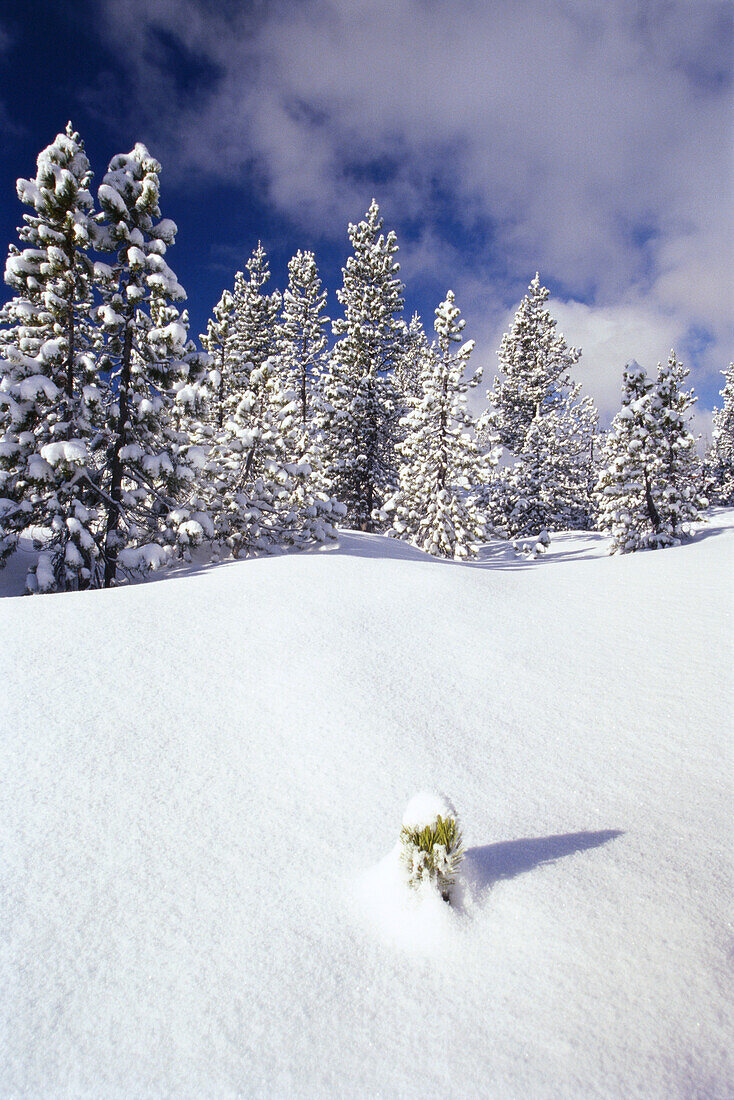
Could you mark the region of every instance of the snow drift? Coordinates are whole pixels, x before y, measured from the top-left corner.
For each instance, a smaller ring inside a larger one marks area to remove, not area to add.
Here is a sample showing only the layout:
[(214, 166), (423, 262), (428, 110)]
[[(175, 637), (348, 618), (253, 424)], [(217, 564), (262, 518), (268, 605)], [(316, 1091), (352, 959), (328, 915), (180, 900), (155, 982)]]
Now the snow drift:
[[(693, 543), (669, 550), (609, 559), (601, 536), (561, 535), (538, 563), (493, 544), (476, 566), (440, 562), (381, 537), (349, 534), (331, 551), (230, 563), (160, 582), (115, 590), (2, 601), (2, 769), (0, 788), (2, 864), (0, 1091), (7, 1095), (470, 1096), (724, 1098), (734, 1091), (726, 979), (731, 937), (731, 576), (734, 512), (719, 512)], [(403, 888), (392, 853), (410, 796), (425, 788), (447, 791), (461, 816), (467, 850), (460, 903), (422, 906)]]

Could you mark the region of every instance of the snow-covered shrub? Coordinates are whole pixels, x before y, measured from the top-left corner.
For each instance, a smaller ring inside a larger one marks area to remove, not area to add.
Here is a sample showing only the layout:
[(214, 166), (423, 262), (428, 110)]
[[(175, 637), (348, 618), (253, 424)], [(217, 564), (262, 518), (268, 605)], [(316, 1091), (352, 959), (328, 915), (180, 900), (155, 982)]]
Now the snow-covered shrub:
[(513, 540), (512, 545), (516, 555), (528, 557), (537, 558), (547, 552), (551, 542), (550, 534), (543, 528), (538, 535), (523, 539), (518, 538)]
[(412, 799), (404, 815), (401, 833), (401, 857), (407, 870), (407, 880), (410, 887), (417, 888), (427, 885), (435, 888), (446, 902), (451, 902), (451, 894), (464, 853), (461, 829), (454, 807), (442, 796), (424, 793)]

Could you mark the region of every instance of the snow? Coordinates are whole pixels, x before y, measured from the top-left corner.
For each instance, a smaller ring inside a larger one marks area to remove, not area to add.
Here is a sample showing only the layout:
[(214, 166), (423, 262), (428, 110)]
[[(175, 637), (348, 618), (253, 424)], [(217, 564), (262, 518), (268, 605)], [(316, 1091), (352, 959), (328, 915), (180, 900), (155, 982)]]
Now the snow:
[(18, 389), (22, 401), (32, 401), (36, 399), (40, 393), (43, 393), (49, 401), (53, 400), (58, 394), (58, 389), (51, 379), (40, 375), (24, 378), (19, 384)]
[(403, 827), (421, 830), (435, 824), (439, 816), (444, 819), (457, 817), (456, 809), (446, 796), (429, 792), (420, 792), (411, 799), (403, 815), (402, 823)]
[[(472, 565), (434, 560), (398, 540), (347, 532), (335, 549), (204, 566), (201, 561), (157, 584), (1, 601), (0, 833), (3, 837), (0, 967), (0, 1094), (30, 1096), (309, 1096), (612, 1098), (730, 1097), (734, 1091), (728, 970), (731, 946), (732, 658), (734, 510), (719, 510), (691, 543), (656, 552), (608, 557), (609, 541), (598, 535), (557, 535), (539, 561), (518, 557), (509, 544), (491, 543)], [(405, 888), (395, 851), (405, 806), (420, 791), (443, 790), (459, 809), (467, 852), (456, 906)], [(21, 550), (0, 577), (9, 592), (27, 570)]]
[(128, 213), (127, 207), (123, 198), (120, 194), (113, 186), (103, 183), (98, 190), (98, 195), (100, 203), (104, 208), (109, 208), (116, 214), (124, 219)]
[(83, 465), (89, 458), (84, 440), (76, 439), (67, 441), (59, 441), (47, 444), (42, 447), (40, 452), (43, 459), (53, 467), (65, 463), (72, 465)]

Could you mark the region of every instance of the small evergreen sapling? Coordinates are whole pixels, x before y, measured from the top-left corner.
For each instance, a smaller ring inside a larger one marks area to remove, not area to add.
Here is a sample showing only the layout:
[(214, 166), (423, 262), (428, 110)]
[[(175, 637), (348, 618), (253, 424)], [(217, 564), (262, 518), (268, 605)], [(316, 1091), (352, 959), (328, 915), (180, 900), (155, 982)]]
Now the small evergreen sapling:
[(457, 875), (464, 855), (462, 833), (456, 812), (451, 803), (441, 796), (423, 793), (411, 800), (404, 816), (400, 839), (401, 845), (401, 858), (406, 869), (408, 885), (415, 889), (436, 888), (445, 902), (450, 902)]

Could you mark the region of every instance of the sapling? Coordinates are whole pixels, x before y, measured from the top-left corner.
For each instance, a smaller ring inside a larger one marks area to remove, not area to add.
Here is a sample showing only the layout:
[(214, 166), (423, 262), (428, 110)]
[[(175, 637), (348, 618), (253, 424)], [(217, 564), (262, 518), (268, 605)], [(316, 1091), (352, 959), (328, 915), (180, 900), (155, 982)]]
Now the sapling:
[(404, 816), (400, 839), (402, 861), (407, 870), (407, 881), (412, 888), (417, 889), (427, 885), (436, 889), (444, 900), (450, 903), (452, 891), (464, 853), (462, 834), (455, 808), (441, 796), (422, 794), (415, 797), (409, 805)]

